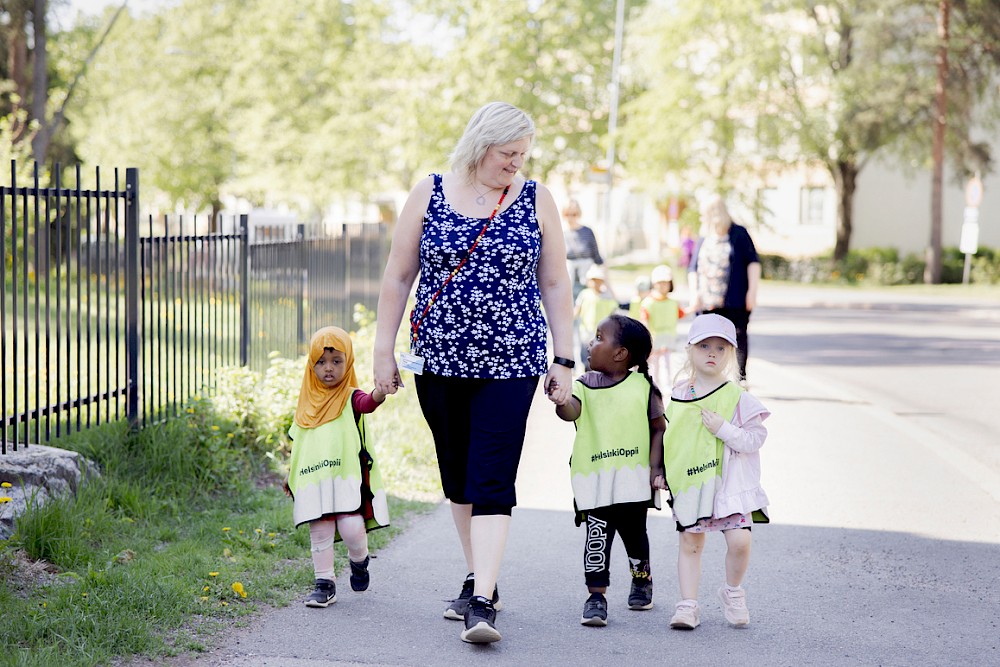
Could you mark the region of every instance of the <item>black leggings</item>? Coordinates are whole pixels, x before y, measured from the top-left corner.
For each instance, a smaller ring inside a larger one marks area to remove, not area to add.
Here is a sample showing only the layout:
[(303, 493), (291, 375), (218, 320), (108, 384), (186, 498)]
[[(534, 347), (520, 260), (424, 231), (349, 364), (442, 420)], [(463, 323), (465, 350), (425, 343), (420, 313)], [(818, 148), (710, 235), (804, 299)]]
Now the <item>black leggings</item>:
[(478, 379), (447, 377), (425, 373), (415, 377), (416, 390), (423, 414), (433, 435), (444, 494), (452, 503), (472, 505), (472, 515), (509, 515), (516, 504), (515, 480), (525, 436), (527, 418), (538, 383), (539, 377), (504, 379)]
[[(623, 503), (594, 509), (586, 511), (586, 524), (587, 533), (584, 554), (584, 564), (585, 580), (588, 587), (607, 587), (610, 582), (610, 557), (613, 540), (616, 532), (620, 535), (629, 558), (644, 563), (645, 577), (649, 576), (648, 565), (650, 550), (646, 525), (648, 502)], [(638, 574), (633, 572), (633, 578)]]

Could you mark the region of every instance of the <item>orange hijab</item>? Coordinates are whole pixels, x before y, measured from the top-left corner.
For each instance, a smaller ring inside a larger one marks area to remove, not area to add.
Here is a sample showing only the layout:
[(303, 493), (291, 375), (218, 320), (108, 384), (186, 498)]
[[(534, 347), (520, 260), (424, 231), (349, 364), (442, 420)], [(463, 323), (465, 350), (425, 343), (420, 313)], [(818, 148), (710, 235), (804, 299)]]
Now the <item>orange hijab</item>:
[[(338, 327), (330, 326), (318, 330), (311, 338), (308, 358), (294, 420), (302, 428), (314, 428), (338, 418), (352, 395), (353, 391), (359, 384), (353, 367), (354, 361), (353, 346), (349, 333)], [(324, 353), (325, 348), (331, 348), (345, 353), (347, 370), (339, 385), (328, 389), (315, 374), (314, 367)]]

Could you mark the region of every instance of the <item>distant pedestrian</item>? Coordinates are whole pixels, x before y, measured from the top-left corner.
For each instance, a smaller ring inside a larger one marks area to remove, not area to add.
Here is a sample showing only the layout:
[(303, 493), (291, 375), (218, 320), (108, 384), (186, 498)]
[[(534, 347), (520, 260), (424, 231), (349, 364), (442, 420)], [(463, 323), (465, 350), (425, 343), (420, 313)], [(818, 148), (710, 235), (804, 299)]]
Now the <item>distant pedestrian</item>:
[(686, 314), (677, 301), (670, 296), (674, 289), (671, 268), (666, 265), (657, 265), (650, 274), (651, 290), (640, 306), (640, 321), (648, 327), (653, 339), (653, 349), (650, 358), (650, 366), (651, 374), (658, 386), (668, 387), (672, 384), (671, 375), (670, 354), (677, 349), (677, 323)]
[(312, 337), (297, 408), (289, 434), (293, 442), (285, 490), (294, 500), (293, 518), (296, 526), (308, 523), (315, 576), (315, 589), (305, 600), (305, 606), (324, 608), (337, 601), (334, 565), (334, 543), (342, 539), (347, 546), (352, 590), (361, 592), (368, 588), (370, 579), (367, 532), (389, 525), (388, 504), (379, 468), (366, 436), (364, 415), (373, 412), (385, 399), (385, 394), (376, 388), (369, 394), (357, 388), (352, 341), (348, 332), (331, 325), (318, 330)]
[(737, 356), (740, 382), (745, 386), (747, 375), (747, 361), (749, 352), (748, 327), (750, 316), (757, 303), (757, 296), (761, 275), (761, 264), (754, 244), (746, 228), (733, 222), (722, 198), (717, 194), (705, 201), (701, 208), (702, 235), (697, 244), (688, 271), (688, 276), (692, 310), (697, 313), (716, 313), (732, 321), (736, 328), (738, 345)]
[(695, 242), (690, 228), (685, 226), (680, 230), (680, 246), (679, 267), (686, 271), (690, 265), (693, 258), (693, 254), (695, 246)]
[[(399, 371), (394, 354), (397, 332), (415, 279), (420, 275), (409, 323), (411, 347), (400, 366), (415, 373), (415, 385), (423, 414), (433, 435), (442, 482), (468, 568), (461, 592), (444, 611), (444, 618), (464, 621), (461, 640), (472, 643), (489, 643), (502, 639), (495, 620), (500, 601), (497, 582), (516, 498), (515, 483), (529, 412), (541, 376), (552, 400), (565, 400), (572, 388), (572, 298), (559, 210), (548, 188), (518, 174), (530, 152), (536, 129), (529, 115), (512, 105), (494, 101), (475, 111), (453, 152), (451, 172), (424, 177), (411, 191), (397, 222), (379, 296), (374, 362), (375, 386), (389, 395), (398, 391)], [(554, 356), (549, 361), (547, 343), (550, 329)]]
[(726, 620), (736, 627), (749, 624), (749, 613), (742, 584), (749, 564), (752, 522), (766, 523), (768, 499), (760, 483), (761, 476), (759, 450), (768, 434), (763, 422), (771, 413), (754, 397), (735, 384), (736, 330), (732, 322), (717, 314), (696, 316), (688, 333), (687, 362), (672, 390), (666, 414), (668, 425), (661, 450), (654, 449), (651, 454), (655, 488), (669, 489), (679, 537), (678, 574), (681, 598), (669, 625), (677, 629), (693, 629), (700, 624), (698, 593), (701, 574), (701, 557), (707, 532), (723, 532), (727, 545), (725, 581), (718, 591)]
[(593, 265), (602, 266), (605, 262), (599, 250), (596, 236), (591, 228), (581, 223), (582, 210), (578, 201), (570, 198), (562, 212), (562, 216), (566, 224), (565, 234), (567, 258), (567, 265), (573, 289), (573, 296), (575, 300), (579, 293), (586, 285), (586, 274)]
[(588, 348), (590, 339), (601, 320), (615, 312), (619, 306), (610, 291), (602, 267), (593, 264), (588, 270), (586, 276), (586, 286), (577, 296), (574, 306), (574, 312), (576, 335), (576, 339), (579, 343), (578, 348), (584, 371), (590, 370), (588, 363)]
[(629, 610), (646, 610), (653, 606), (646, 517), (649, 506), (659, 507), (659, 493), (653, 490), (649, 453), (653, 447), (662, 453), (662, 436), (666, 427), (661, 393), (647, 372), (651, 341), (648, 330), (636, 319), (615, 314), (601, 321), (589, 346), (591, 370), (574, 381), (572, 396), (558, 403), (556, 413), (564, 421), (576, 421), (576, 433), (570, 466), (578, 525), (584, 522), (587, 528), (584, 553), (585, 582), (590, 594), (584, 605), (581, 624), (591, 626), (607, 625), (608, 606), (605, 594), (610, 583), (610, 554), (616, 532), (620, 535), (628, 556), (632, 582), (628, 598)]
[(646, 276), (640, 276), (634, 280), (634, 293), (627, 305), (628, 315), (634, 319), (640, 320), (641, 303), (649, 294), (652, 288), (650, 278)]

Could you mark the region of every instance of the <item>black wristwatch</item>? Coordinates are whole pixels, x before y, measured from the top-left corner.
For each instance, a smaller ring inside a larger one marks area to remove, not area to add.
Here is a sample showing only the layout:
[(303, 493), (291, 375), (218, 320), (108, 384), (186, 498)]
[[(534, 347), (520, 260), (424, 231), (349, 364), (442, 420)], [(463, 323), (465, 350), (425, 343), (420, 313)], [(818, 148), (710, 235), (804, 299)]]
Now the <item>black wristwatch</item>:
[(575, 361), (572, 359), (556, 356), (555, 356), (552, 363), (560, 365), (572, 369), (575, 367)]

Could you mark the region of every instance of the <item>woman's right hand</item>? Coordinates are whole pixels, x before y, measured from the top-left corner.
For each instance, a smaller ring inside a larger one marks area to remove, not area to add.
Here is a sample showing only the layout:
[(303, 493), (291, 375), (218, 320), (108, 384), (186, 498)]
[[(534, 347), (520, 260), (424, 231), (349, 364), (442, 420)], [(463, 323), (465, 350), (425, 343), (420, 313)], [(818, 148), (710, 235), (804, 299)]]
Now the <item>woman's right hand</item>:
[(395, 394), (402, 385), (401, 379), (393, 353), (386, 353), (380, 354), (376, 353), (374, 357), (373, 368), (375, 384), (376, 389), (386, 395)]

